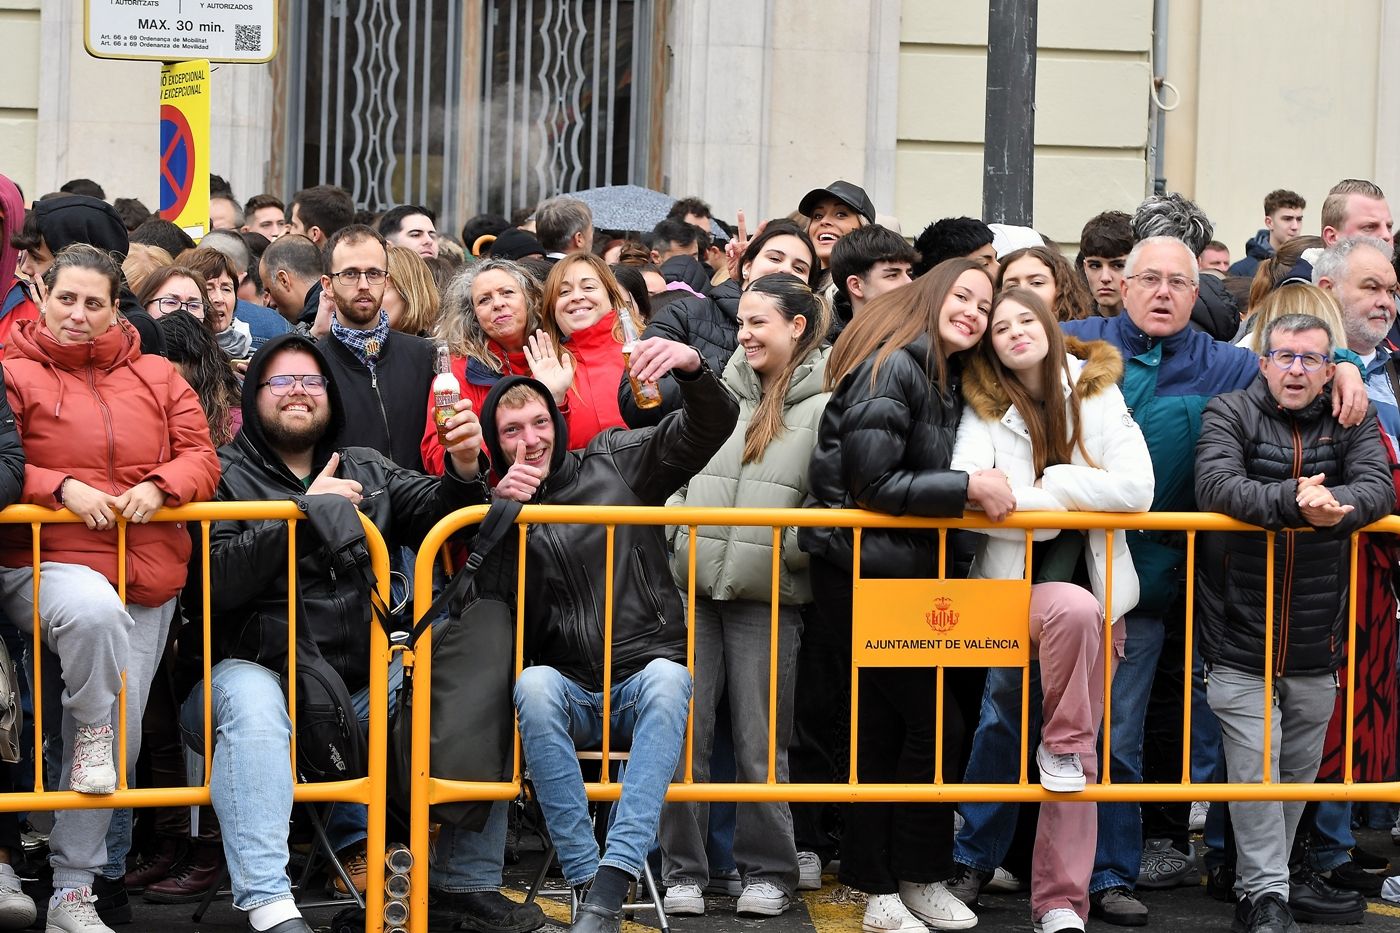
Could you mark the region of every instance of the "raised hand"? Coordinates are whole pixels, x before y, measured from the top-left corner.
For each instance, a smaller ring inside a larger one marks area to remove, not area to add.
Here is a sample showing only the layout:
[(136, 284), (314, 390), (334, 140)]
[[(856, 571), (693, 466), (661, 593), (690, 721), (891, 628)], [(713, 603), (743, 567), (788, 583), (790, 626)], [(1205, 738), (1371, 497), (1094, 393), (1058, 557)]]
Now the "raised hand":
[(549, 389), (557, 405), (563, 405), (568, 388), (574, 383), (575, 364), (571, 354), (559, 354), (550, 336), (542, 330), (537, 330), (533, 336), (529, 337), (523, 349), (528, 364), (534, 377)]

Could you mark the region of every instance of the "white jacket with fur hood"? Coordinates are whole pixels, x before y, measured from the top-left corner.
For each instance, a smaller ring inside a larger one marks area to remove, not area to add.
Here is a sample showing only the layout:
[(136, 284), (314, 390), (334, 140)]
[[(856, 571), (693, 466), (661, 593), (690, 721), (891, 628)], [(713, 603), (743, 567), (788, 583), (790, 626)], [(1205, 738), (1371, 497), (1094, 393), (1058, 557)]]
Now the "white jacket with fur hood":
[[(1013, 489), (1018, 511), (1097, 511), (1130, 512), (1149, 510), (1154, 494), (1154, 473), (1143, 433), (1126, 407), (1117, 383), (1122, 373), (1122, 359), (1115, 349), (1103, 341), (1085, 342), (1065, 337), (1070, 382), (1062, 386), (1067, 398), (1071, 390), (1079, 396), (1082, 439), (1091, 463), (1076, 446), (1069, 464), (1047, 466), (1042, 477), (1035, 476), (1030, 438), (1025, 422), (986, 364), (974, 360), (964, 371), (963, 392), (967, 403), (959, 427), (950, 468), (970, 473), (995, 467), (1005, 473)], [(1025, 531), (992, 529), (978, 545), (971, 576), (1006, 580), (1025, 576)], [(1124, 531), (1116, 531), (1113, 540), (1113, 602), (1110, 618), (1118, 620), (1138, 603), (1139, 585)], [(1101, 604), (1105, 606), (1107, 534), (1100, 529), (1086, 534), (1088, 567), (1092, 590)], [(1035, 540), (1047, 540), (1058, 535), (1057, 530), (1036, 531)]]

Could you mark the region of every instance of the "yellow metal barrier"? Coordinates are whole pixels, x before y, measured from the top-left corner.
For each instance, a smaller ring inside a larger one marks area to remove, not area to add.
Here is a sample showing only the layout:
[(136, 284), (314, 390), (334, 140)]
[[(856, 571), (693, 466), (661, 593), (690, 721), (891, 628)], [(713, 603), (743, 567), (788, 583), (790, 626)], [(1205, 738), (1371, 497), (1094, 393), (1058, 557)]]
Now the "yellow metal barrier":
[[(128, 788), (126, 780), (126, 698), (123, 686), (120, 708), (121, 739), (116, 745), (118, 790), (105, 796), (43, 789), (43, 694), (41, 664), (33, 664), (35, 791), (0, 794), (0, 811), (99, 809), (123, 807), (180, 807), (210, 804), (209, 781), (212, 767), (211, 642), (211, 585), (230, 585), (237, 581), (210, 581), (210, 524), (224, 520), (279, 520), (288, 522), (289, 713), (293, 723), (291, 761), (296, 802), (342, 801), (364, 804), (368, 809), (368, 884), (366, 896), (367, 931), (381, 932), (384, 894), (387, 769), (389, 644), (381, 626), (370, 626), (370, 655), (368, 775), (360, 779), (309, 784), (297, 782), (295, 731), (296, 523), (306, 515), (289, 501), (200, 503), (157, 510), (150, 521), (199, 524), (202, 568), (202, 606), (198, 609), (203, 646), (204, 780), (201, 786), (178, 788)], [(46, 525), (79, 523), (83, 520), (68, 510), (54, 511), (36, 506), (18, 505), (0, 510), (0, 524), (31, 526), (34, 570), (33, 645), (41, 645), (37, 599), (43, 573), (39, 570), (42, 528)], [(379, 591), (367, 595), (386, 607), (389, 600), (389, 554), (377, 528), (361, 515)], [(119, 551), (119, 596), (126, 602), (126, 522), (120, 521), (117, 528)], [(185, 607), (192, 622), (196, 617), (196, 607)]]
[[(995, 666), (1022, 666), (1022, 746), (1017, 784), (946, 784), (940, 772), (930, 784), (858, 783), (856, 778), (858, 661), (852, 656), (851, 769), (847, 783), (813, 784), (778, 783), (775, 778), (778, 605), (774, 598), (771, 613), (768, 766), (765, 783), (695, 783), (692, 778), (692, 723), (687, 726), (684, 779), (668, 788), (668, 801), (905, 802), (1164, 801), (1293, 800), (1400, 800), (1400, 782), (1362, 783), (1352, 781), (1356, 658), (1348, 652), (1342, 783), (1274, 784), (1267, 777), (1260, 784), (1193, 784), (1190, 779), (1191, 710), (1194, 628), (1194, 564), (1197, 533), (1261, 530), (1222, 515), (1206, 513), (1021, 512), (996, 525), (975, 514), (959, 520), (900, 517), (857, 510), (683, 508), (530, 505), (521, 510), (516, 610), (515, 675), (522, 670), (526, 596), (526, 532), (531, 524), (606, 525), (602, 756), (606, 759), (610, 746), (614, 532), (617, 525), (687, 525), (689, 532), (687, 615), (687, 666), (694, 675), (695, 544), (698, 526), (764, 526), (773, 528), (772, 592), (778, 593), (782, 532), (787, 527), (851, 527), (857, 550), (852, 584), (870, 583), (860, 575), (859, 544), (862, 531), (874, 529), (936, 529), (945, 556), (949, 529), (1021, 529), (1027, 534), (1027, 580), (975, 582), (1029, 590), (1031, 533), (1036, 529), (1105, 530), (1107, 554), (1112, 555), (1114, 534), (1130, 530), (1184, 532), (1187, 557), (1182, 775), (1180, 784), (1114, 784), (1109, 765), (1101, 765), (1099, 782), (1073, 794), (1050, 792), (1027, 779), (1029, 653), (1013, 664), (999, 659)], [(410, 930), (426, 931), (429, 806), (445, 802), (512, 799), (521, 791), (521, 744), (517, 727), (510, 780), (498, 782), (454, 782), (429, 775), (431, 660), (429, 631), (414, 651), (405, 652), (405, 668), (413, 668), (411, 847), (414, 854)], [(431, 604), (432, 562), (451, 534), (483, 520), (486, 505), (453, 512), (432, 529), (420, 548), (416, 571), (415, 618)], [(1112, 618), (1105, 618), (1104, 725), (1111, 723)], [(617, 800), (621, 789), (604, 768), (599, 781), (585, 784), (589, 800)], [(1351, 539), (1351, 587), (1348, 611), (1348, 644), (1355, 644), (1357, 537)], [(935, 761), (942, 764), (942, 666), (937, 681), (938, 734)], [(1270, 535), (1267, 547), (1267, 599), (1272, 620), (1274, 543)], [(1360, 532), (1400, 533), (1400, 518), (1385, 518)], [(1263, 756), (1269, 762), (1272, 707), (1266, 702)], [(1102, 762), (1111, 762), (1109, 728), (1101, 729)], [(940, 558), (939, 576), (918, 584), (965, 583), (945, 580), (946, 562)], [(1112, 560), (1107, 563), (1105, 603), (1112, 605)], [(1265, 627), (1265, 657), (1272, 657), (1272, 624)], [(1265, 664), (1265, 697), (1272, 695), (1272, 666)], [(1019, 626), (1028, 644), (1029, 618)]]

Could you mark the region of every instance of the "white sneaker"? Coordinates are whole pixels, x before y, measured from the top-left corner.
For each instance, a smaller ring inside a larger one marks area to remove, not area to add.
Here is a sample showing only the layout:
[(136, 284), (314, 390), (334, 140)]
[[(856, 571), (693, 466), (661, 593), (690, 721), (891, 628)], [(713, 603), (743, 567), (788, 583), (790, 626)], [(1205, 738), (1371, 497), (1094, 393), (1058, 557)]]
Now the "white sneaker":
[(1040, 782), (1045, 789), (1054, 792), (1073, 792), (1083, 790), (1086, 784), (1085, 777), (1078, 753), (1057, 754), (1049, 751), (1043, 743), (1038, 746), (1036, 754), (1036, 762), (1040, 772)]
[(822, 886), (822, 862), (817, 853), (809, 851), (799, 851), (797, 855), (799, 878), (796, 890), (819, 890)]
[(1038, 919), (1033, 921), (1033, 933), (1061, 933), (1061, 931), (1077, 931), (1081, 933), (1085, 930), (1084, 923), (1074, 911), (1068, 908), (1055, 908), (1048, 911)]
[(1188, 828), (1190, 832), (1204, 832), (1205, 825), (1210, 805), (1209, 802), (1201, 801), (1196, 801), (1191, 803), (1189, 814)]
[(46, 933), (116, 933), (101, 921), (95, 908), (96, 898), (91, 891), (91, 886), (87, 885), (68, 891), (58, 902), (49, 908), (45, 929)]
[(961, 930), (975, 927), (979, 918), (970, 908), (948, 890), (942, 882), (923, 884), (899, 882), (899, 897), (913, 914), (932, 930)]
[(683, 883), (667, 888), (663, 902), (664, 910), (668, 915), (689, 916), (702, 916), (705, 911), (705, 903), (703, 893), (698, 885), (691, 883)]
[(1026, 885), (1016, 876), (1003, 867), (997, 867), (994, 871), (993, 876), (983, 884), (982, 890), (989, 893), (1018, 893), (1026, 890)]
[(754, 882), (746, 885), (736, 903), (736, 913), (740, 915), (767, 916), (779, 916), (790, 906), (791, 898), (778, 887), (768, 882)]
[(0, 871), (0, 929), (25, 929), (34, 922), (37, 916), (36, 906), (31, 897), (23, 892), (18, 878), (10, 866), (6, 865)]
[(929, 933), (928, 927), (912, 914), (898, 894), (869, 895), (862, 923), (862, 933)]
[(71, 790), (86, 794), (109, 794), (115, 791), (117, 779), (112, 757), (114, 733), (111, 724), (78, 725), (74, 739), (70, 785)]

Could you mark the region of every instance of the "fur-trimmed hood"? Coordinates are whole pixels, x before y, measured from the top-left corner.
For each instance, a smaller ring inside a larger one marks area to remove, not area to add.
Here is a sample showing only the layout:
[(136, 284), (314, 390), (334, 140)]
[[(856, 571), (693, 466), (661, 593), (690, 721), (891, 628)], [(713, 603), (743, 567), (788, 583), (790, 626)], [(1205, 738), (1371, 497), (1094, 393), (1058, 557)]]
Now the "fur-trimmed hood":
[[(1105, 341), (1083, 341), (1065, 334), (1064, 343), (1074, 388), (1081, 400), (1095, 396), (1109, 387), (1117, 384), (1123, 373), (1122, 357), (1114, 347)], [(981, 355), (972, 355), (964, 367), (962, 389), (967, 404), (980, 417), (991, 421), (999, 420), (1011, 406), (1011, 401), (997, 379), (991, 367)]]

